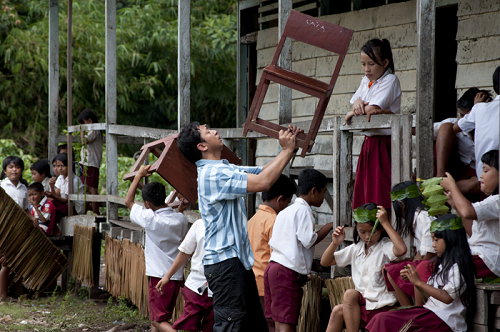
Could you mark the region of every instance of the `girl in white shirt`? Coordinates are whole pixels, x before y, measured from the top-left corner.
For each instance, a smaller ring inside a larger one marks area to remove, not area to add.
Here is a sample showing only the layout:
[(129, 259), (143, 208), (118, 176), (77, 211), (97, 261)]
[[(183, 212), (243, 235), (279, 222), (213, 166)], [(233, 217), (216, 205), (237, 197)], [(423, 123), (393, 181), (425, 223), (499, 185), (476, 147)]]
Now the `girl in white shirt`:
[(38, 182), (42, 184), (44, 188), (44, 191), (49, 191), (50, 189), (50, 183), (51, 177), (49, 161), (46, 159), (40, 159), (31, 165), (30, 169), (32, 174), (33, 182)]
[[(401, 96), (400, 82), (394, 72), (395, 72), (391, 48), (388, 39), (371, 39), (361, 49), (360, 55), (364, 76), (358, 89), (350, 101), (353, 105), (352, 110), (346, 114), (345, 121), (348, 126), (351, 117), (366, 115), (368, 123), (372, 114), (400, 114)], [(391, 187), (391, 145), (390, 130), (368, 130), (362, 132), (365, 138), (359, 157), (354, 188), (353, 207), (356, 208), (368, 202), (377, 202), (389, 210), (391, 206), (389, 194)]]
[(431, 275), (432, 270), (429, 266), (429, 260), (435, 256), (435, 252), (432, 246), (432, 238), (430, 232), (430, 224), (436, 218), (428, 215), (420, 191), (415, 182), (411, 181), (405, 181), (394, 186), (390, 194), (396, 218), (396, 231), (403, 237), (411, 235), (414, 239), (416, 254), (411, 262), (403, 262), (387, 264), (384, 269), (384, 275), (386, 279), (386, 284), (389, 291), (393, 291), (401, 306), (408, 306), (413, 304), (412, 297), (415, 298), (414, 287), (408, 280), (404, 280), (400, 275), (400, 270), (409, 264), (416, 268), (422, 280), (426, 282)]
[[(374, 317), (366, 327), (370, 332), (415, 331), (467, 331), (466, 318), (467, 308), (474, 308), (475, 296), (475, 268), (467, 241), (465, 229), (460, 218), (455, 215), (446, 214), (441, 216), (430, 224), (433, 238), (433, 243), (437, 256), (432, 259), (433, 271), (431, 276), (426, 283), (421, 280), (418, 273), (414, 267), (410, 265), (401, 271), (402, 277), (409, 280), (416, 288), (416, 307), (407, 309), (380, 313)], [(426, 301), (425, 296), (429, 296)]]
[[(402, 238), (394, 229), (389, 221), (387, 212), (384, 207), (369, 202), (354, 211), (354, 217), (355, 223), (353, 235), (355, 243), (342, 250), (335, 252), (337, 248), (345, 239), (344, 227), (337, 227), (332, 236), (332, 242), (321, 257), (321, 265), (325, 267), (335, 265), (342, 267), (350, 265), (355, 289), (347, 290), (344, 294), (344, 303), (334, 307), (331, 314), (326, 332), (342, 331), (344, 324), (348, 332), (358, 332), (359, 328), (365, 326), (375, 315), (388, 310), (397, 302), (393, 294), (387, 291), (382, 271), (384, 265), (404, 255), (407, 249)], [(377, 218), (379, 223), (375, 226)]]
[(495, 278), (500, 277), (500, 247), (498, 240), (500, 235), (499, 218), (499, 175), (498, 171), (499, 167), (499, 154), (498, 150), (492, 150), (482, 155), (481, 159), (483, 169), (480, 178), (480, 184), (481, 190), (484, 194), (490, 196), (482, 201), (474, 203), (469, 202), (460, 191), (453, 177), (448, 173), (446, 173), (447, 177), (442, 180), (441, 185), (445, 190), (451, 204), (462, 218), (466, 232), (469, 236), (468, 242), (471, 250), (476, 268), (478, 278), (482, 278), (491, 277)]

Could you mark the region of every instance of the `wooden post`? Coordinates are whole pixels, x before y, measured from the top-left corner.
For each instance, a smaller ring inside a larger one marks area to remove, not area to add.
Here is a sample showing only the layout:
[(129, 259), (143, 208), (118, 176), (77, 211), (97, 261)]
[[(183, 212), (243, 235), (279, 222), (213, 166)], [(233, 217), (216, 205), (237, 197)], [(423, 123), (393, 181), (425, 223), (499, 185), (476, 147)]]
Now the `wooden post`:
[[(68, 127), (72, 126), (72, 0), (68, 0), (68, 12), (67, 35), (67, 125)], [(67, 140), (67, 147), (68, 185), (68, 195), (73, 193), (73, 156), (72, 137), (71, 133), (68, 133)], [(73, 203), (68, 198), (68, 216), (73, 216)]]
[[(332, 170), (333, 176), (333, 189), (332, 193), (333, 199), (332, 213), (333, 217), (333, 225), (334, 229), (341, 225), (340, 214), (341, 197), (340, 194), (340, 175), (341, 171), (340, 167), (341, 149), (340, 151), (341, 134), (341, 130), (340, 132), (342, 117), (338, 116), (334, 118), (333, 129), (333, 166)], [(332, 266), (330, 271), (332, 280), (334, 278), (336, 266)]]
[(178, 127), (179, 131), (190, 123), (190, 0), (178, 0), (178, 10), (179, 14), (178, 19)]
[[(50, 0), (49, 7), (49, 98), (48, 102), (49, 106), (49, 118), (48, 153), (48, 160), (51, 161), (57, 154), (58, 121), (59, 99), (59, 31), (58, 0)], [(53, 164), (50, 162), (51, 168)]]
[(100, 235), (97, 231), (94, 235), (92, 246), (92, 262), (94, 286), (88, 288), (89, 290), (89, 299), (98, 299), (99, 296), (98, 291), (99, 287), (100, 267), (100, 261), (101, 239)]
[(435, 67), (435, 0), (417, 0), (417, 27), (418, 31), (417, 52), (417, 69), (416, 106), (417, 111), (416, 116), (416, 137), (417, 167), (417, 177), (426, 179), (433, 177), (433, 128), (434, 96), (435, 77), (434, 73)]
[[(109, 126), (117, 123), (117, 97), (116, 74), (116, 0), (106, 0), (105, 10), (106, 10), (105, 54), (105, 76), (106, 86), (105, 90), (106, 108), (106, 131), (109, 132)], [(117, 136), (110, 134), (106, 134), (106, 186), (108, 195), (118, 195), (118, 173)], [(118, 220), (118, 206), (107, 201), (107, 220)]]
[[(279, 85), (279, 94), (278, 105), (279, 111), (278, 122), (279, 124), (290, 123), (292, 122), (292, 89), (283, 85)], [(280, 39), (291, 11), (292, 9), (292, 0), (279, 0), (278, 25), (278, 40)], [(291, 39), (288, 38), (284, 44), (278, 62), (278, 66), (291, 70), (292, 68), (292, 50)]]

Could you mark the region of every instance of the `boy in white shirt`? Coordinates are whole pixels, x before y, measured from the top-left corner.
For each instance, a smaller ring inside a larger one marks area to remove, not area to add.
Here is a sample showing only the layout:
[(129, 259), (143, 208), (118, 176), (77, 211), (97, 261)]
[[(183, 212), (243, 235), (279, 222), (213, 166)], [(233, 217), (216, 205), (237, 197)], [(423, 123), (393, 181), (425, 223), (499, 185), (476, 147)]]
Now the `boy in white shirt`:
[(33, 182), (37, 182), (42, 184), (44, 189), (44, 191), (50, 191), (50, 183), (51, 177), (49, 161), (46, 159), (40, 159), (31, 165), (30, 169), (32, 174)]
[(269, 264), (267, 266), (264, 274), (265, 310), (266, 317), (274, 319), (276, 331), (295, 331), (299, 316), (303, 292), (301, 287), (307, 282), (307, 274), (310, 273), (314, 251), (314, 245), (322, 241), (333, 228), (333, 223), (326, 224), (318, 232), (314, 231), (315, 220), (311, 206), (319, 207), (323, 203), (327, 180), (321, 172), (313, 169), (305, 169), (300, 174), (298, 180), (298, 192), (299, 196), (292, 205), (280, 212), (277, 217), (273, 229), (273, 233), (269, 245), (272, 251)]
[(156, 287), (157, 291), (163, 294), (163, 287), (168, 284), (173, 275), (180, 270), (191, 257), (191, 267), (189, 275), (181, 291), (184, 298), (184, 309), (181, 316), (171, 327), (176, 330), (212, 332), (214, 324), (213, 302), (212, 293), (208, 286), (204, 273), (203, 261), (205, 240), (205, 227), (202, 219), (198, 219), (191, 227), (185, 238), (179, 247), (179, 253), (166, 275), (159, 281)]
[(131, 221), (143, 227), (146, 233), (145, 253), (146, 265), (146, 274), (149, 278), (149, 310), (152, 323), (152, 332), (171, 332), (175, 331), (168, 322), (172, 315), (183, 278), (182, 270), (172, 276), (171, 281), (163, 288), (163, 295), (156, 291), (156, 285), (169, 270), (179, 252), (178, 248), (188, 229), (188, 222), (182, 212), (187, 206), (182, 204), (178, 207), (178, 214), (165, 204), (166, 193), (165, 188), (161, 183), (155, 182), (149, 183), (142, 188), (142, 195), (144, 203), (144, 207), (134, 203), (135, 193), (141, 178), (147, 175), (150, 165), (141, 167), (136, 174), (127, 194), (125, 202), (130, 211), (130, 217)]

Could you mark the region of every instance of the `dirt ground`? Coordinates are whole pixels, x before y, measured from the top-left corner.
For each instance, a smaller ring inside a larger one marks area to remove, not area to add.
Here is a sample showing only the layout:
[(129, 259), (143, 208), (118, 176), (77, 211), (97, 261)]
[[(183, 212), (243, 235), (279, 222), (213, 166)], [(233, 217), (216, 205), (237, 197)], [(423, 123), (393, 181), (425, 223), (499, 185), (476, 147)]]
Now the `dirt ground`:
[(107, 300), (96, 301), (86, 300), (69, 293), (65, 295), (58, 295), (52, 294), (42, 298), (34, 299), (16, 300), (0, 302), (0, 331), (55, 331), (81, 332), (88, 331), (150, 331), (150, 325), (149, 321), (139, 316), (136, 308), (128, 305), (123, 299), (116, 301), (111, 297)]

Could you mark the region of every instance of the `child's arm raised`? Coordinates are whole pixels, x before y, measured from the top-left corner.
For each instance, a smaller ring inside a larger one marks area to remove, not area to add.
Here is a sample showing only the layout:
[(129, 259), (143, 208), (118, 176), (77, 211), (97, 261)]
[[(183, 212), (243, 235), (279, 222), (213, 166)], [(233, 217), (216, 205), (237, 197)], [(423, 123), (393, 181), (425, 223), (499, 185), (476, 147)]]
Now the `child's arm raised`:
[(336, 265), (334, 254), (338, 246), (344, 241), (345, 237), (345, 235), (344, 226), (338, 226), (334, 231), (332, 235), (332, 242), (328, 247), (323, 254), (321, 259), (320, 264), (325, 267)]
[(422, 281), (419, 276), (414, 266), (408, 265), (405, 269), (401, 271), (401, 275), (404, 279), (408, 280), (416, 287), (420, 290), (424, 291), (427, 295), (432, 297), (446, 304), (450, 304), (453, 300), (453, 298), (446, 291), (442, 289), (438, 289)]
[(165, 285), (169, 282), (171, 277), (186, 263), (191, 256), (181, 251), (180, 250), (174, 261), (172, 265), (164, 277), (157, 283), (156, 287), (157, 291), (161, 294), (163, 294), (163, 289)]
[(128, 191), (126, 196), (125, 201), (126, 206), (130, 209), (132, 209), (134, 202), (135, 194), (139, 183), (142, 178), (143, 177), (147, 176), (147, 172), (148, 172), (151, 166), (152, 165), (143, 165), (136, 174)]
[(402, 256), (406, 254), (407, 248), (404, 241), (401, 237), (394, 229), (388, 219), (388, 214), (383, 206), (378, 206), (378, 210), (376, 216), (382, 226), (390, 238), (393, 244), (393, 251), (394, 255), (398, 257)]
[(333, 222), (325, 224), (320, 230), (319, 230), (315, 233), (318, 235), (316, 240), (313, 246), (317, 244), (323, 240), (333, 228)]
[(472, 220), (476, 220), (477, 216), (476, 212), (471, 202), (462, 194), (457, 185), (453, 177), (447, 172), (446, 173), (447, 177), (443, 178), (440, 184), (444, 189), (446, 191), (450, 193), (447, 196), (451, 195), (453, 199), (453, 205), (457, 212), (460, 217)]

